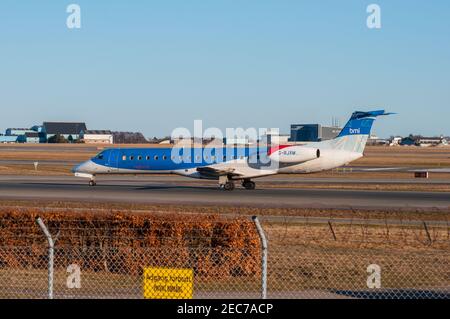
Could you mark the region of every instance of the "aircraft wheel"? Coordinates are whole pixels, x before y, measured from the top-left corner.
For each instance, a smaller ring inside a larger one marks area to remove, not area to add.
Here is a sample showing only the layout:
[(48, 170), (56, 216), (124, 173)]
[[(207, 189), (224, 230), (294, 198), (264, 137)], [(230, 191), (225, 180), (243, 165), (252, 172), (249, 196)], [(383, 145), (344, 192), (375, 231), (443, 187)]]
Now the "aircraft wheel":
[(89, 186), (93, 186), (91, 187), (96, 186), (96, 182), (92, 180), (90, 181), (89, 182)]
[(245, 189), (250, 190), (254, 190), (256, 188), (256, 184), (254, 182), (250, 181), (246, 181), (245, 183), (244, 181), (242, 185)]
[(227, 182), (227, 183), (223, 185), (223, 189), (227, 191), (233, 191), (235, 187), (235, 186), (233, 182)]

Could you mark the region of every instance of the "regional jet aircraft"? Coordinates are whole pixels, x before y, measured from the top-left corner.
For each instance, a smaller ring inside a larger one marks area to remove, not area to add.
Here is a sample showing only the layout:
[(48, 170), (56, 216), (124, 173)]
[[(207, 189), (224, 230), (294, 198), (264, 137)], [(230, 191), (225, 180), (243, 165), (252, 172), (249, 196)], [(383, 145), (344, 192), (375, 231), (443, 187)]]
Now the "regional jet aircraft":
[(211, 179), (218, 180), (220, 189), (233, 190), (236, 182), (240, 182), (245, 189), (251, 190), (255, 189), (255, 184), (252, 180), (260, 177), (278, 174), (304, 174), (318, 172), (332, 169), (345, 165), (362, 157), (373, 123), (378, 116), (391, 115), (383, 110), (364, 112), (354, 112), (342, 131), (335, 139), (298, 145), (274, 145), (267, 147), (199, 147), (149, 148), (116, 148), (106, 149), (90, 160), (79, 165), (73, 169), (75, 176), (89, 178), (89, 186), (96, 186), (96, 176), (110, 174), (175, 174), (198, 179)]

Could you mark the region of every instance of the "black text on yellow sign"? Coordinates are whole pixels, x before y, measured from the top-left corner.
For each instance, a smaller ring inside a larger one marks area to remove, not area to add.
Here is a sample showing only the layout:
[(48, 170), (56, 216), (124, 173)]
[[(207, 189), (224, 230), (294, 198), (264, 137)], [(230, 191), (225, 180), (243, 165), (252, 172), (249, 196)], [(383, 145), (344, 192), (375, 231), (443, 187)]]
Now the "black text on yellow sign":
[(143, 292), (144, 298), (151, 299), (192, 299), (193, 295), (193, 269), (156, 268), (152, 267), (144, 268), (143, 277)]

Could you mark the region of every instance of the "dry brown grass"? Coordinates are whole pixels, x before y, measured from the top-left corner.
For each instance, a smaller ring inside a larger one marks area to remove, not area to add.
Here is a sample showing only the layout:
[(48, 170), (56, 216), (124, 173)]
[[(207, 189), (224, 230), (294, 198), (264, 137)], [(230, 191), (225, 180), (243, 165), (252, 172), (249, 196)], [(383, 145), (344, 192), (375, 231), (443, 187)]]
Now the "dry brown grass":
[(37, 171), (35, 170), (34, 165), (28, 164), (11, 164), (9, 165), (0, 165), (0, 175), (11, 175), (34, 176), (72, 176), (71, 170), (73, 166), (69, 165), (61, 165), (39, 164)]
[[(66, 248), (68, 252), (62, 251), (58, 258), (61, 263), (67, 265), (74, 261), (73, 251), (80, 253), (80, 262), (86, 270), (98, 272), (102, 271), (132, 275), (142, 273), (142, 265), (171, 265), (175, 252), (181, 261), (180, 269), (183, 263), (187, 264), (193, 257), (193, 251), (198, 251), (198, 256), (194, 263), (199, 276), (207, 277), (221, 270), (221, 275), (234, 276), (242, 276), (257, 275), (259, 269), (257, 261), (252, 256), (260, 254), (259, 238), (253, 224), (250, 220), (238, 217), (224, 218), (218, 215), (180, 215), (168, 212), (164, 215), (147, 212), (138, 214), (133, 212), (121, 211), (108, 212), (104, 211), (58, 209), (50, 212), (37, 208), (18, 208), (2, 207), (0, 211), (0, 268), (27, 268), (23, 265), (29, 265), (36, 269), (45, 269), (47, 263), (42, 263), (43, 254), (45, 254), (46, 240), (35, 221), (38, 216), (44, 220), (50, 232), (57, 235), (57, 248)], [(17, 254), (11, 248), (27, 247), (39, 253), (26, 255)], [(109, 266), (105, 267), (105, 259), (108, 259)], [(220, 262), (211, 262), (214, 258)]]
[(450, 167), (450, 147), (430, 147), (426, 148), (414, 147), (382, 147), (367, 147), (364, 153), (364, 157), (352, 163), (352, 165), (361, 166), (391, 166), (396, 167), (413, 166), (436, 167)]
[(348, 249), (357, 248), (390, 249), (401, 249), (404, 251), (422, 251), (437, 250), (450, 251), (450, 242), (449, 225), (427, 225), (427, 229), (421, 224), (413, 225), (400, 223), (396, 224), (386, 221), (386, 224), (372, 225), (368, 223), (361, 222), (353, 224), (349, 221), (348, 223), (335, 223), (330, 218), (331, 228), (327, 223), (319, 224), (315, 224), (306, 222), (274, 223), (265, 223), (265, 229), (272, 242), (277, 245), (307, 245), (331, 249), (344, 248)]
[(388, 210), (380, 209), (356, 209), (304, 208), (275, 208), (253, 207), (224, 206), (204, 205), (182, 205), (122, 203), (106, 202), (93, 202), (85, 201), (81, 202), (71, 201), (61, 201), (35, 200), (31, 201), (23, 200), (0, 200), (0, 207), (37, 208), (52, 210), (54, 209), (89, 210), (110, 212), (112, 210), (157, 213), (164, 213), (168, 212), (187, 215), (193, 214), (208, 215), (219, 215), (242, 216), (283, 216), (290, 217), (299, 216), (305, 218), (314, 218), (319, 217), (323, 218), (368, 219), (384, 220), (388, 219), (410, 221), (435, 221), (444, 222), (450, 224), (450, 209), (412, 208), (408, 207), (404, 208), (392, 208)]

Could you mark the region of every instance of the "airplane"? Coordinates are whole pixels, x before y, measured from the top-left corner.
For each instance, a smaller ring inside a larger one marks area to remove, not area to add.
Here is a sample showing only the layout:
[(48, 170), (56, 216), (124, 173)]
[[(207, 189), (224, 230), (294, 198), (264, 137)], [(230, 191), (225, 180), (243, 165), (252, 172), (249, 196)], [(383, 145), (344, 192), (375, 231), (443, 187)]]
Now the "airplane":
[(192, 178), (218, 180), (220, 189), (231, 191), (235, 189), (235, 182), (240, 182), (245, 189), (254, 190), (256, 185), (253, 179), (278, 174), (306, 174), (329, 170), (343, 166), (362, 157), (373, 123), (377, 117), (389, 115), (396, 113), (387, 113), (383, 110), (367, 111), (355, 111), (338, 136), (334, 139), (297, 145), (278, 145), (262, 147), (214, 147), (130, 148), (115, 148), (105, 149), (93, 158), (74, 167), (72, 171), (77, 177), (89, 178), (89, 186), (97, 186), (96, 177), (100, 175), (117, 174), (175, 174)]

